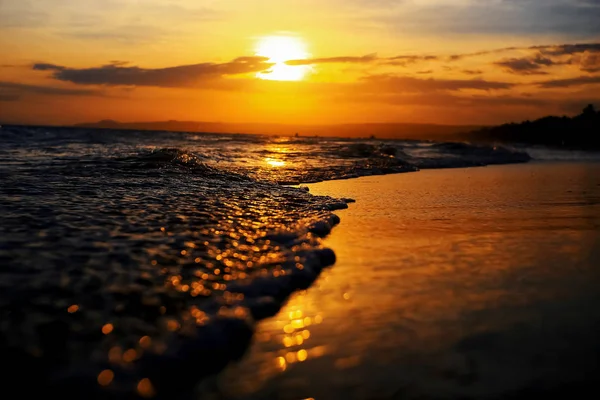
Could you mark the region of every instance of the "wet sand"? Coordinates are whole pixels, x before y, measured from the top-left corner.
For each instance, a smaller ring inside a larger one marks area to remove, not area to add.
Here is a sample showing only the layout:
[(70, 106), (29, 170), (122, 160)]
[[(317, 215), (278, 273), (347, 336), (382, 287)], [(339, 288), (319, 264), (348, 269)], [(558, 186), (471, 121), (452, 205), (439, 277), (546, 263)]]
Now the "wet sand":
[(278, 399), (507, 398), (518, 398), (547, 393), (574, 395), (580, 390), (595, 388), (600, 352), (600, 221), (600, 163), (534, 163), (530, 164), (449, 170), (438, 170), (310, 184), (312, 194), (354, 198), (357, 202), (338, 214), (343, 221), (323, 243), (337, 252), (337, 265), (325, 271), (310, 289), (293, 295), (278, 315), (260, 323), (251, 349), (240, 363), (231, 366), (217, 378), (217, 389), (200, 388), (201, 399), (210, 392), (227, 399)]

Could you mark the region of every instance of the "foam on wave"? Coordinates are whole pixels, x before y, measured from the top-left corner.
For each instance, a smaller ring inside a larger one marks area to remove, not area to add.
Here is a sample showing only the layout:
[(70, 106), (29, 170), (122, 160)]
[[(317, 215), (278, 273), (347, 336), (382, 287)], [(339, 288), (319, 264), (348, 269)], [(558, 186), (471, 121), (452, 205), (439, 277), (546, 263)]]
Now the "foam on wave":
[[(23, 165), (18, 174), (7, 175), (0, 190), (1, 233), (0, 261), (4, 267), (0, 274), (0, 350), (11, 371), (4, 375), (6, 388), (18, 388), (23, 395), (56, 395), (62, 398), (134, 398), (145, 395), (139, 389), (140, 382), (146, 382), (158, 398), (173, 398), (188, 393), (201, 378), (220, 371), (226, 364), (242, 356), (251, 341), (255, 321), (275, 314), (292, 291), (308, 288), (323, 268), (336, 262), (333, 251), (322, 248), (320, 238), (340, 221), (331, 211), (347, 207), (345, 201), (309, 195), (305, 190), (257, 182), (245, 177), (205, 165), (196, 157), (182, 150), (167, 149), (125, 157), (46, 163), (41, 169)], [(98, 376), (107, 369), (115, 376), (107, 387), (98, 384)], [(36, 385), (25, 384), (34, 378)]]

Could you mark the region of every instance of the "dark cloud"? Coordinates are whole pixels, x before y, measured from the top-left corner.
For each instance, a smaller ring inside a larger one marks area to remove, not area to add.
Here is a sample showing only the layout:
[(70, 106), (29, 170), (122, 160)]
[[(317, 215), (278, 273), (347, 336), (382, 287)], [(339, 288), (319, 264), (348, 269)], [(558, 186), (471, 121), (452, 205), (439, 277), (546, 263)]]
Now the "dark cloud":
[(454, 54), (447, 57), (447, 61), (458, 61), (466, 58), (475, 57), (505, 52), (516, 50), (520, 49), (516, 47), (507, 47), (505, 48), (495, 49), (469, 53), (459, 54)]
[(495, 62), (494, 64), (501, 67), (505, 70), (511, 73), (523, 75), (536, 75), (547, 74), (547, 72), (542, 71), (543, 68), (562, 63), (556, 62), (539, 54), (533, 57), (515, 58), (507, 59)]
[(45, 63), (35, 63), (33, 67), (34, 70), (45, 71), (61, 71), (67, 69), (66, 67), (61, 66), (53, 64)]
[(207, 81), (214, 80), (227, 75), (234, 75), (266, 71), (275, 64), (267, 62), (269, 58), (261, 57), (240, 57), (230, 62), (221, 64), (211, 63), (206, 63), (154, 69), (141, 68), (136, 66), (125, 66), (121, 63), (115, 63), (98, 67), (80, 69), (45, 63), (34, 64), (33, 69), (43, 71), (52, 71), (52, 77), (57, 80), (83, 85), (135, 86), (174, 87), (198, 87)]
[(528, 47), (531, 49), (538, 50), (545, 55), (552, 56), (556, 56), (571, 55), (588, 52), (600, 52), (600, 43), (581, 43), (577, 44), (568, 44), (549, 46), (538, 46)]
[(438, 60), (439, 58), (438, 56), (430, 55), (402, 55), (383, 59), (383, 62), (388, 65), (405, 66), (410, 64), (414, 64), (419, 62), (434, 61)]
[(378, 60), (376, 54), (371, 54), (363, 56), (344, 56), (321, 58), (289, 60), (284, 63), (291, 66), (313, 65), (315, 64), (338, 63), (370, 63)]
[(544, 88), (563, 88), (579, 86), (596, 84), (600, 84), (600, 76), (582, 76), (580, 77), (567, 79), (549, 80), (538, 83), (538, 86)]
[(418, 71), (417, 74), (430, 74), (434, 72), (433, 70), (425, 70), (421, 71)]
[(483, 71), (479, 70), (462, 69), (464, 70), (460, 71), (464, 74), (469, 75), (479, 75), (483, 74)]
[(363, 82), (369, 87), (384, 92), (407, 93), (425, 92), (446, 91), (458, 91), (466, 89), (485, 91), (494, 90), (503, 90), (512, 88), (515, 85), (511, 83), (488, 81), (479, 79), (467, 80), (422, 79), (418, 78), (387, 75), (373, 75), (363, 79)]
[(578, 43), (574, 44), (546, 45), (523, 47), (509, 47), (462, 54), (456, 54), (448, 56), (448, 61), (456, 61), (468, 58), (519, 50), (534, 50), (545, 56), (555, 56), (572, 55), (586, 52), (600, 52), (600, 43)]
[(105, 94), (101, 91), (90, 89), (81, 89), (61, 88), (46, 86), (33, 85), (11, 82), (0, 81), (0, 94), (7, 95), (19, 95), (29, 93), (47, 95), (74, 96), (105, 96)]
[(522, 75), (543, 75), (547, 73), (542, 70), (546, 67), (557, 65), (580, 65), (581, 70), (587, 72), (597, 72), (600, 68), (600, 43), (577, 43), (575, 44), (547, 45), (523, 47), (510, 47), (464, 54), (455, 54), (448, 57), (447, 61), (458, 61), (467, 58), (495, 54), (512, 51), (531, 51), (537, 53), (531, 56), (516, 58), (503, 59), (493, 63), (509, 72)]

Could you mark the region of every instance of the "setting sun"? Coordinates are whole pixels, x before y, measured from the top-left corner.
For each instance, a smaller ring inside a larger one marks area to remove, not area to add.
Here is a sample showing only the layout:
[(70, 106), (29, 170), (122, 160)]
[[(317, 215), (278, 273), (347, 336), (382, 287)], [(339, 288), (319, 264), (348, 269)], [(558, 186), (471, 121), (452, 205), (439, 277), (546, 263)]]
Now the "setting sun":
[(310, 56), (306, 48), (306, 44), (299, 38), (291, 36), (268, 36), (260, 39), (257, 44), (256, 51), (256, 55), (269, 58), (275, 65), (267, 71), (258, 72), (257, 77), (262, 79), (286, 81), (298, 81), (303, 79), (311, 67), (309, 66), (294, 66), (286, 65), (285, 62), (289, 60), (305, 59)]

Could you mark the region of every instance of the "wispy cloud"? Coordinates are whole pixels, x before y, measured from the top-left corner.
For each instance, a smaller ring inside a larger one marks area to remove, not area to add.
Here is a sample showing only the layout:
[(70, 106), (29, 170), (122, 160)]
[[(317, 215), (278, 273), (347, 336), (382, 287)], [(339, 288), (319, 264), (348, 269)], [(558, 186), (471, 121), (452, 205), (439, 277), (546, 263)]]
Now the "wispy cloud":
[(5, 0), (0, 0), (0, 29), (7, 28), (36, 28), (42, 25), (46, 21), (48, 20), (49, 14), (45, 11), (34, 6), (34, 4), (27, 0), (23, 0), (16, 2)]
[(370, 63), (374, 62), (378, 60), (377, 54), (370, 54), (363, 56), (345, 56), (329, 57), (321, 58), (303, 59), (289, 60), (284, 63), (291, 66), (299, 66), (319, 64), (338, 63)]
[(18, 100), (23, 94), (33, 94), (67, 96), (99, 96), (104, 97), (105, 93), (99, 90), (90, 89), (68, 88), (64, 88), (48, 86), (34, 85), (20, 83), (14, 82), (0, 81), (0, 97), (2, 97), (4, 101), (11, 101)]
[(439, 56), (429, 55), (402, 55), (391, 57), (379, 57), (375, 54), (368, 54), (370, 55), (358, 56), (342, 56), (319, 58), (305, 59), (289, 60), (284, 63), (293, 66), (323, 64), (346, 63), (355, 63), (359, 64), (372, 63), (400, 66), (406, 66), (406, 65), (424, 61), (434, 61), (439, 59)]
[(420, 94), (370, 93), (357, 94), (351, 97), (339, 97), (339, 100), (343, 100), (352, 102), (381, 103), (399, 106), (425, 106), (448, 109), (470, 107), (539, 107), (546, 106), (553, 103), (554, 101), (547, 99), (513, 96), (494, 96), (472, 95), (461, 95), (445, 92)]
[[(545, 46), (535, 46), (529, 47), (529, 49), (538, 50), (546, 55), (553, 56), (573, 55), (588, 52), (600, 52), (600, 43), (579, 43), (577, 44), (547, 45)], [(600, 6), (600, 1), (597, 0), (597, 1)]]
[(410, 77), (387, 75), (374, 75), (363, 78), (363, 82), (373, 89), (384, 92), (407, 93), (425, 92), (446, 91), (458, 91), (466, 89), (484, 91), (509, 89), (515, 86), (513, 83), (490, 81), (479, 79), (462, 80), (434, 79), (423, 79)]
[(58, 34), (62, 37), (87, 41), (105, 41), (122, 44), (140, 44), (153, 43), (160, 40), (166, 35), (166, 31), (160, 27), (147, 25), (141, 25), (139, 23), (134, 24), (109, 28), (94, 25), (82, 27), (72, 27), (68, 29), (59, 31)]
[(461, 70), (461, 72), (466, 75), (479, 75), (483, 74), (483, 71), (481, 70), (474, 70), (468, 69), (465, 69)]
[(488, 35), (508, 35), (523, 34), (534, 35), (559, 34), (575, 37), (594, 36), (600, 33), (600, 5), (594, 0), (439, 0), (386, 1), (352, 0), (355, 4), (360, 4), (364, 12), (358, 19), (367, 23), (376, 24), (395, 33), (412, 34), (417, 33), (429, 35), (465, 35), (469, 34)]
[[(361, 56), (354, 56), (350, 55), (296, 60), (290, 60), (285, 63), (293, 66), (306, 65), (346, 63), (363, 64), (369, 64), (375, 67), (384, 66), (396, 66), (405, 67), (412, 64), (427, 63), (460, 62), (469, 58), (488, 57), (484, 62), (488, 65), (489, 56), (497, 54), (510, 53), (518, 53), (518, 57), (507, 57), (491, 62), (494, 66), (502, 68), (506, 72), (518, 75), (548, 75), (547, 69), (561, 65), (570, 65), (579, 66), (580, 70), (586, 72), (600, 72), (600, 43), (595, 43), (585, 43), (544, 45), (521, 47), (509, 47), (458, 54), (445, 55), (441, 54), (415, 54), (399, 55), (391, 57), (382, 57), (372, 54)], [(467, 75), (482, 75), (484, 70), (467, 68), (461, 71)]]
[(583, 76), (575, 78), (565, 79), (550, 80), (539, 82), (537, 86), (544, 88), (564, 88), (594, 84), (600, 84), (600, 76)]

